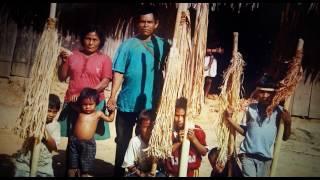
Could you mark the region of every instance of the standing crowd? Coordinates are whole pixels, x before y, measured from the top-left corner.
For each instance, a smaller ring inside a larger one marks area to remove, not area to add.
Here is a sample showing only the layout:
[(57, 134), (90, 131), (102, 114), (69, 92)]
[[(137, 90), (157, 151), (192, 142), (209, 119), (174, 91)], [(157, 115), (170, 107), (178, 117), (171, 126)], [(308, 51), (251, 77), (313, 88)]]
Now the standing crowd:
[[(135, 18), (137, 30), (137, 35), (124, 41), (117, 50), (113, 60), (99, 51), (104, 46), (105, 34), (96, 26), (86, 26), (80, 36), (82, 48), (68, 53), (62, 50), (61, 55), (63, 60), (58, 69), (58, 75), (60, 82), (68, 79), (69, 84), (58, 120), (53, 120), (60, 108), (60, 100), (56, 95), (50, 94), (48, 114), (45, 133), (42, 141), (41, 154), (38, 166), (37, 176), (46, 177), (54, 176), (52, 165), (52, 151), (56, 151), (60, 140), (60, 136), (68, 137), (68, 141), (66, 158), (67, 166), (66, 175), (70, 177), (92, 177), (96, 152), (96, 140), (106, 139), (110, 138), (109, 123), (115, 120), (116, 132), (116, 150), (114, 168), (114, 176), (121, 177), (125, 176), (136, 177), (156, 176), (161, 177), (176, 177), (179, 173), (179, 166), (183, 137), (186, 136), (190, 142), (187, 177), (198, 177), (202, 159), (207, 153), (212, 169), (211, 176), (227, 176), (228, 169), (226, 165), (216, 161), (219, 151), (217, 147), (211, 149), (207, 145), (205, 132), (199, 125), (188, 126), (187, 134), (184, 134), (186, 109), (186, 101), (182, 98), (176, 101), (175, 113), (173, 121), (172, 140), (172, 156), (167, 159), (158, 161), (156, 173), (151, 172), (152, 160), (145, 153), (155, 120), (155, 109), (158, 105), (164, 77), (165, 63), (170, 47), (168, 42), (154, 33), (159, 25), (158, 13), (151, 7), (142, 8)], [(270, 103), (276, 89), (275, 83), (270, 76), (265, 75), (259, 81), (254, 95), (255, 99), (246, 109), (245, 123), (240, 125), (235, 123), (232, 118), (233, 109), (228, 108), (225, 113), (226, 118), (231, 127), (244, 136), (238, 156), (227, 159), (235, 164), (232, 171), (234, 176), (268, 176), (273, 156), (273, 147), (281, 117), (284, 121), (285, 127), (283, 139), (287, 140), (290, 135), (291, 120), (289, 112), (281, 106), (276, 107), (270, 116), (266, 114), (266, 108)], [(15, 154), (16, 171), (15, 176), (29, 176), (31, 149)], [(211, 49), (207, 52), (210, 57), (205, 63), (205, 68), (207, 72), (205, 94), (208, 96), (212, 80), (216, 75), (216, 61), (212, 53), (224, 53), (220, 47), (215, 51)], [(111, 95), (107, 100), (103, 92), (110, 82), (112, 82)], [(238, 157), (241, 162), (241, 167), (236, 166)], [(134, 136), (132, 137), (134, 127), (135, 129)]]

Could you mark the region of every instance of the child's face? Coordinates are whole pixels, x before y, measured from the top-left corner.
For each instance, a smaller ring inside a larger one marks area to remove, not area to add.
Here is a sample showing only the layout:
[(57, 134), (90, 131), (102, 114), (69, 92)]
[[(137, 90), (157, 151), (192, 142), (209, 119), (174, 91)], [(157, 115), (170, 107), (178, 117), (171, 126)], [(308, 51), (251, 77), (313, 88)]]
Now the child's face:
[(95, 103), (94, 99), (90, 98), (86, 98), (82, 100), (81, 105), (81, 112), (88, 114), (89, 114), (95, 111), (96, 107), (96, 101)]
[(150, 138), (153, 125), (152, 121), (149, 119), (143, 119), (140, 125), (140, 134), (143, 140), (144, 139), (149, 140), (149, 138)]
[(174, 125), (176, 129), (184, 129), (185, 115), (185, 110), (182, 108), (176, 108), (175, 112), (174, 121)]
[(53, 120), (56, 116), (59, 110), (56, 108), (50, 108), (49, 106), (48, 110), (46, 123), (49, 123), (53, 121)]

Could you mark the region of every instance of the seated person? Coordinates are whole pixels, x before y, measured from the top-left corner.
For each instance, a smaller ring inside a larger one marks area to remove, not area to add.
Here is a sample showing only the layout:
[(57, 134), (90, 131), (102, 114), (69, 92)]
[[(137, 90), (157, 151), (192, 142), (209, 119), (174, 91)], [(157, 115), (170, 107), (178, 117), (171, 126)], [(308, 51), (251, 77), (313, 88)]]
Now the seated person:
[[(122, 167), (127, 168), (128, 172), (127, 177), (140, 177), (153, 176), (150, 171), (151, 171), (152, 163), (152, 159), (148, 157), (144, 150), (148, 147), (148, 143), (150, 138), (152, 129), (154, 124), (154, 119), (152, 116), (152, 111), (150, 110), (143, 110), (139, 115), (138, 120), (137, 131), (136, 131), (138, 135), (134, 137), (130, 140), (128, 148), (125, 155)], [(165, 177), (165, 175), (160, 172), (156, 172), (156, 177)]]

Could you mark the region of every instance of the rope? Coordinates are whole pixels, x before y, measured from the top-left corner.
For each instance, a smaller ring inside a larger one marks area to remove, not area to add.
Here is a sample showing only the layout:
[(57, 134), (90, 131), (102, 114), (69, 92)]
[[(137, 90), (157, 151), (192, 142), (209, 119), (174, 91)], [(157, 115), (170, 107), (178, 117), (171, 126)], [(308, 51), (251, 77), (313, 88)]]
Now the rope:
[(47, 28), (50, 29), (55, 29), (56, 27), (56, 18), (48, 18), (47, 21)]

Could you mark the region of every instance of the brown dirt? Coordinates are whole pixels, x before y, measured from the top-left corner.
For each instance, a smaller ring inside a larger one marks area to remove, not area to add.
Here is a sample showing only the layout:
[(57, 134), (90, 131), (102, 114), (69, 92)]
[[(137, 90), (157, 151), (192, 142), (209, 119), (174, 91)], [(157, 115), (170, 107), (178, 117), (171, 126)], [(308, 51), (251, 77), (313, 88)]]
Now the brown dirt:
[[(276, 176), (320, 176), (320, 166), (318, 166), (320, 159), (320, 131), (319, 133), (320, 124), (320, 120), (309, 120), (293, 117), (292, 135), (288, 141), (282, 143)], [(16, 77), (9, 79), (0, 78), (0, 112), (1, 116), (0, 125), (0, 154), (11, 154), (17, 151), (22, 146), (22, 140), (12, 133), (10, 129), (14, 124), (19, 114), (20, 109), (23, 103), (24, 93), (27, 81), (25, 78), (19, 78)], [(111, 137), (109, 140), (97, 141), (97, 151), (94, 176), (112, 176), (116, 144), (114, 143), (115, 133), (115, 129), (114, 122), (110, 123)], [(217, 101), (213, 100), (207, 99), (206, 104), (200, 116), (194, 122), (199, 125), (206, 131), (208, 147), (216, 146), (215, 122), (217, 118)], [(65, 159), (65, 150), (67, 142), (67, 138), (63, 138), (58, 148), (60, 150), (54, 154), (54, 170), (56, 176), (63, 176), (65, 168), (64, 157)], [(67, 86), (66, 83), (54, 82), (52, 89), (52, 93), (58, 94), (62, 101)], [(200, 170), (200, 176), (204, 177), (208, 177), (211, 171), (211, 167), (207, 158), (204, 156)], [(110, 91), (106, 91), (107, 98)]]

